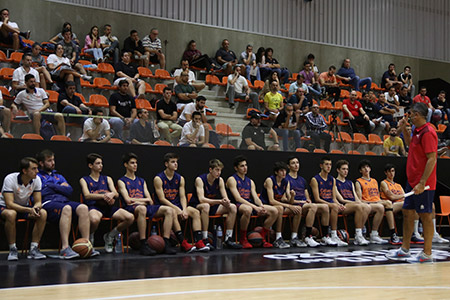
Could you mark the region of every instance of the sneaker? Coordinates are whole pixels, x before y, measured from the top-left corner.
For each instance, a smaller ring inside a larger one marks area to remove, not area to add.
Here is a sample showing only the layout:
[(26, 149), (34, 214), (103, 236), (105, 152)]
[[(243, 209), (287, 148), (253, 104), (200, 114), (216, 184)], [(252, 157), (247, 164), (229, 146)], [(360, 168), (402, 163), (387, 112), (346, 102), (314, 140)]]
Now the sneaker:
[(95, 257), (100, 255), (100, 252), (94, 249), (93, 249), (91, 253), (90, 257)]
[(232, 109), (236, 108), (235, 107), (235, 104), (229, 104), (229, 108)]
[(17, 261), (18, 259), (18, 251), (16, 247), (15, 247), (11, 249), (10, 250), (7, 260), (10, 261)]
[(60, 252), (59, 258), (62, 259), (68, 260), (78, 258), (81, 256), (70, 248), (72, 247), (69, 246)]
[(250, 249), (254, 247), (249, 243), (247, 239), (242, 239), (244, 240), (240, 240), (240, 244), (241, 244), (243, 249)]
[(422, 250), (417, 256), (411, 257), (405, 260), (408, 262), (411, 263), (433, 263), (433, 257), (431, 254), (430, 256), (426, 255)]
[(332, 238), (331, 237), (332, 241), (334, 241), (336, 243), (338, 247), (347, 246), (348, 246), (348, 243), (347, 243), (343, 241), (338, 237), (337, 236)]
[(449, 243), (449, 240), (441, 237), (437, 232), (435, 232), (433, 238), (432, 242), (435, 243)]
[(108, 253), (112, 253), (113, 251), (114, 238), (112, 237), (107, 233), (103, 235), (103, 238), (105, 243), (104, 247), (106, 252)]
[(92, 80), (92, 76), (87, 75), (83, 74), (81, 77), (82, 79), (88, 81)]
[(266, 241), (264, 241), (262, 247), (265, 248), (272, 248), (273, 246), (274, 245)]
[(196, 250), (196, 248), (190, 244), (185, 240), (184, 239), (180, 246), (181, 250), (187, 253), (190, 253)]
[(403, 248), (399, 248), (397, 251), (396, 249), (393, 253), (392, 251), (385, 255), (385, 257), (391, 260), (401, 261), (405, 261), (409, 258), (411, 258), (411, 255), (409, 251), (404, 251)]
[(206, 246), (205, 245), (203, 241), (204, 240), (199, 240), (199, 241), (195, 243), (195, 245), (196, 251), (201, 252), (209, 252), (210, 250), (210, 248)]
[(364, 246), (369, 245), (369, 241), (368, 241), (361, 235), (356, 235), (353, 243), (355, 244), (353, 245), (357, 245)]
[(321, 245), (326, 246), (337, 246), (337, 243), (334, 241), (328, 236), (323, 236), (325, 237), (322, 237), (321, 241)]
[(29, 259), (34, 259), (38, 260), (42, 259), (46, 259), (46, 256), (40, 252), (39, 248), (37, 247), (33, 247), (30, 251), (27, 257)]
[(411, 242), (409, 243), (414, 244), (424, 244), (424, 239), (420, 236), (422, 235), (418, 234), (413, 233), (413, 235), (411, 237)]
[(314, 248), (319, 246), (321, 244), (317, 242), (316, 242), (313, 237), (305, 237), (305, 242), (308, 247)]
[(371, 233), (370, 236), (370, 243), (373, 244), (387, 244), (388, 242), (388, 241), (381, 238), (380, 238), (378, 233), (374, 234)]
[(147, 243), (143, 243), (140, 249), (140, 254), (146, 256), (151, 256), (156, 255), (157, 252), (150, 247)]
[(283, 249), (290, 248), (290, 246), (291, 245), (287, 244), (281, 237), (279, 238), (273, 243), (273, 247)]
[[(242, 249), (244, 245), (233, 242), (231, 238), (229, 238), (223, 243), (225, 244), (223, 244), (225, 248), (232, 249)], [(248, 242), (247, 243), (251, 246)]]
[(291, 238), (290, 245), (290, 246), (295, 247), (304, 248), (302, 247), (307, 247), (306, 243), (302, 241), (297, 237), (292, 239)]
[(402, 244), (402, 240), (398, 237), (396, 233), (394, 233), (391, 237), (389, 241), (390, 244), (393, 245), (400, 245)]
[(177, 252), (175, 248), (170, 246), (170, 245), (171, 244), (166, 242), (165, 244), (164, 253), (167, 254), (171, 255), (175, 255)]
[(203, 242), (205, 245), (205, 246), (209, 248), (209, 251), (214, 251), (215, 249), (216, 248), (207, 241), (209, 240), (203, 240)]

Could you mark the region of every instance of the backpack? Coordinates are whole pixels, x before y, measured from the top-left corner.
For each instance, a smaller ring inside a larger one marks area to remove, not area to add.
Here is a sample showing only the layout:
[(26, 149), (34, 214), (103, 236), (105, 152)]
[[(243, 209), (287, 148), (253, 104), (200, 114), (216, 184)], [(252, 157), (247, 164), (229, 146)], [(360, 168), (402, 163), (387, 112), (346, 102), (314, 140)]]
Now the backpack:
[(41, 123), (40, 134), (44, 139), (45, 140), (50, 140), (52, 136), (56, 134), (53, 124), (45, 120), (42, 120)]

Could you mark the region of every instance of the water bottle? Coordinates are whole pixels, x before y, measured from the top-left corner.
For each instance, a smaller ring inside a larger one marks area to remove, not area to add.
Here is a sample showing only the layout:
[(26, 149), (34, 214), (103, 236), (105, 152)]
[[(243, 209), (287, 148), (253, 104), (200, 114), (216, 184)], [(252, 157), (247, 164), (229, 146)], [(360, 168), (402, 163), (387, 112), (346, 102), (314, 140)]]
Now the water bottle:
[(115, 253), (122, 253), (122, 234), (121, 236), (120, 232), (116, 238), (115, 249)]
[(151, 232), (151, 236), (157, 235), (156, 226), (153, 226)]
[(363, 226), (362, 231), (362, 235), (365, 236), (366, 236), (367, 231), (366, 226)]
[(418, 226), (418, 230), (419, 234), (421, 234), (422, 236), (423, 230), (423, 226), (421, 222), (420, 222)]
[(218, 226), (217, 228), (216, 241), (216, 249), (220, 250), (221, 248), (222, 250), (222, 239), (223, 233), (221, 227), (222, 226)]
[(151, 124), (150, 122), (153, 133), (155, 139), (159, 139), (160, 137), (160, 133), (158, 129), (155, 127), (157, 127), (156, 125), (156, 121), (152, 120)]
[(216, 238), (217, 236), (217, 225), (214, 225), (213, 227), (213, 231), (212, 235), (213, 235), (212, 239), (212, 243), (215, 248), (216, 248), (217, 244)]

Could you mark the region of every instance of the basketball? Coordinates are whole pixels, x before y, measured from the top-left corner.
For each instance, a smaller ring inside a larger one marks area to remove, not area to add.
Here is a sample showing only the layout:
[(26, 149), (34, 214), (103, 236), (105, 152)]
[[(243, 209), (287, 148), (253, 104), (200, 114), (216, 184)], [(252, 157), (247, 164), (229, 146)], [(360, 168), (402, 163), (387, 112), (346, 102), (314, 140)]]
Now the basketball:
[(313, 237), (317, 237), (319, 235), (319, 231), (316, 227), (312, 227), (311, 234)]
[(349, 241), (349, 236), (346, 230), (337, 230), (337, 236), (344, 242), (348, 243)]
[(92, 245), (89, 240), (84, 238), (79, 238), (81, 239), (78, 239), (73, 243), (72, 248), (75, 252), (79, 254), (81, 258), (85, 258), (90, 257), (91, 254), (93, 249)]
[(138, 232), (134, 232), (130, 234), (128, 240), (129, 246), (134, 250), (139, 250), (141, 246), (140, 240), (139, 238), (139, 234)]
[(147, 240), (148, 245), (154, 250), (158, 253), (163, 253), (165, 248), (165, 244), (164, 240), (161, 236), (157, 235), (151, 235)]
[[(275, 241), (276, 235), (275, 231), (272, 229), (269, 230), (268, 238), (268, 242), (272, 243), (273, 242)], [(258, 226), (254, 228), (254, 231), (259, 233), (261, 234), (263, 227), (259, 226)]]
[(249, 233), (247, 237), (250, 244), (254, 247), (261, 247), (263, 242), (263, 239), (260, 233), (253, 231)]

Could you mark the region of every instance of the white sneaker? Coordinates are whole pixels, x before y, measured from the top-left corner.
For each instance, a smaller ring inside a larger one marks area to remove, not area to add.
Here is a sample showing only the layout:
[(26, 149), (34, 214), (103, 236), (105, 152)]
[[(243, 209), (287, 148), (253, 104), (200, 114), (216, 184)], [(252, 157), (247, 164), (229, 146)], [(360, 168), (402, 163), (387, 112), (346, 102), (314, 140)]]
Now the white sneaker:
[(378, 233), (374, 234), (371, 233), (370, 236), (370, 243), (375, 244), (387, 244), (388, 242), (388, 240), (385, 240), (381, 238), (380, 237)]
[(449, 243), (449, 240), (441, 237), (437, 232), (435, 232), (432, 240), (433, 243)]
[(356, 235), (354, 241), (354, 245), (358, 245), (365, 246), (369, 244), (369, 240), (368, 242), (362, 235)]
[(330, 239), (332, 239), (332, 241), (334, 241), (337, 245), (339, 247), (344, 246), (348, 246), (348, 243), (347, 243), (343, 241), (339, 238), (338, 237), (334, 237)]
[(337, 246), (337, 243), (330, 238), (331, 237), (325, 236), (321, 239), (321, 245), (332, 246)]
[(86, 75), (83, 74), (81, 77), (82, 79), (88, 81), (92, 80), (92, 76)]
[(313, 237), (305, 237), (305, 242), (308, 247), (313, 247), (311, 248), (317, 247), (321, 244), (317, 242), (316, 242)]

